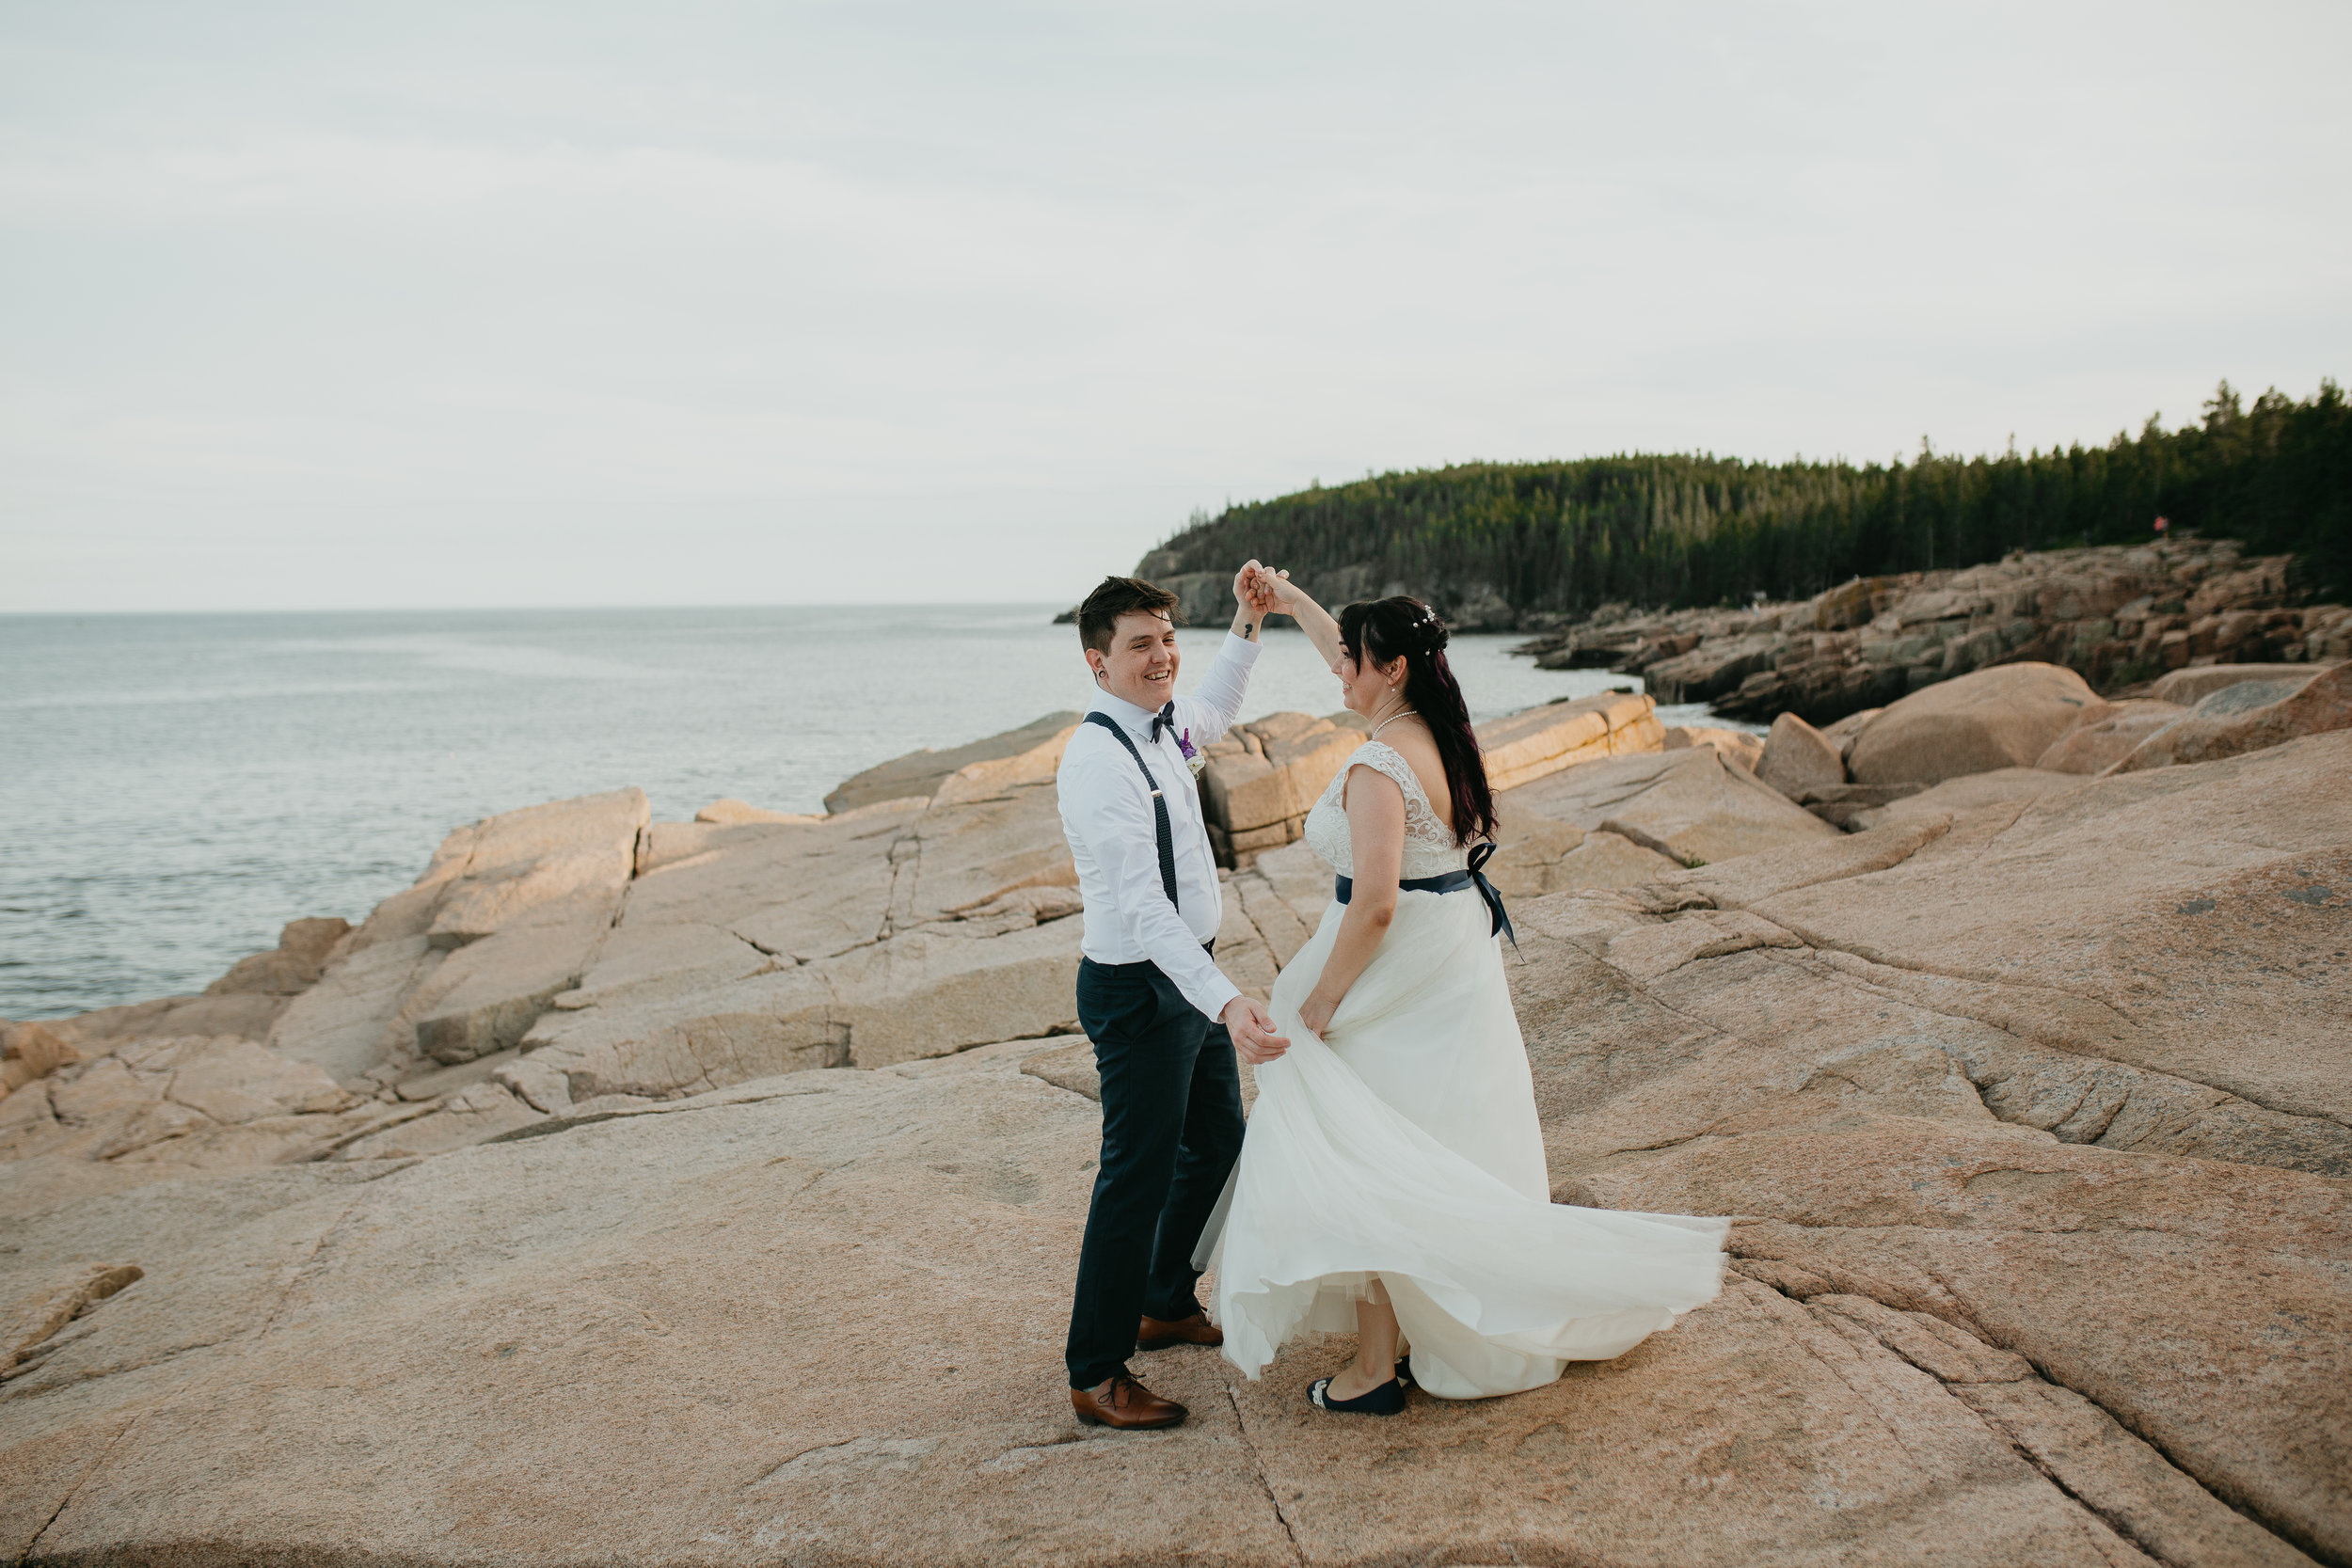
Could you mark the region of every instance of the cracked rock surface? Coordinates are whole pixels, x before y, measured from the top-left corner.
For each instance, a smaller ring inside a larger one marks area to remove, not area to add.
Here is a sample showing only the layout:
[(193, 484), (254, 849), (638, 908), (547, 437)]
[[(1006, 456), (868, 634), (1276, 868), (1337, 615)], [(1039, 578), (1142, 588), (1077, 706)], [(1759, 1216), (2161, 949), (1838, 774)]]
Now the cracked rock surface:
[[(1508, 958), (1559, 1201), (1736, 1216), (1724, 1296), (1629, 1354), (1529, 1394), (1353, 1421), (1312, 1411), (1302, 1390), (1349, 1354), (1343, 1339), (1295, 1343), (1257, 1384), (1192, 1346), (1136, 1358), (1136, 1370), (1193, 1415), (1174, 1432), (1119, 1435), (1076, 1427), (1061, 1386), (1060, 1342), (1096, 1146), (1091, 1051), (1063, 1028), (1078, 926), (1036, 759), (824, 819), (640, 826), (611, 796), (522, 824), (561, 850), (561, 878), (515, 871), (516, 831), (462, 829), (421, 881), (344, 937), (252, 1033), (143, 1037), (171, 1008), (57, 1031), (78, 1055), (0, 1101), (0, 1291), (12, 1326), (0, 1386), (0, 1557), (32, 1561), (399, 1563), (2255, 1563), (2352, 1562), (2352, 732), (2195, 766), (1923, 794), (1861, 833), (1774, 817), (1708, 752), (1588, 764), (1502, 797), (1540, 841), (1513, 869), (1520, 952)], [(444, 1066), (418, 1027), (474, 995), (431, 975), (511, 927), (542, 952), (596, 899), (607, 925), (517, 1041), (493, 996), (477, 1059)], [(1297, 846), (1269, 850), (1230, 881), (1218, 958), (1260, 991), (1323, 917), (1328, 876)], [(1689, 869), (1600, 824), (1605, 816), (1674, 847), (1711, 832), (1737, 851)], [(1568, 858), (1615, 839), (1626, 875), (1582, 882)], [(442, 911), (480, 861), (498, 885)]]

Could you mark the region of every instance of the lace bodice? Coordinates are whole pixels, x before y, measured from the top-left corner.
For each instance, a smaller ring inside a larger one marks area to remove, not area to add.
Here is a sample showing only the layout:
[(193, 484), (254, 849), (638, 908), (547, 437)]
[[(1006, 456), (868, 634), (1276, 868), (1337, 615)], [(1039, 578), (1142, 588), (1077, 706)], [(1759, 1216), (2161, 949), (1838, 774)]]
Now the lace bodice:
[(1368, 741), (1350, 755), (1305, 819), (1304, 837), (1310, 847), (1340, 875), (1354, 876), (1349, 825), (1341, 800), (1350, 770), (1360, 764), (1393, 779), (1403, 792), (1406, 805), (1406, 834), (1400, 878), (1408, 880), (1432, 877), (1466, 866), (1468, 851), (1457, 843), (1446, 819), (1434, 808), (1414, 768), (1399, 752), (1383, 742)]

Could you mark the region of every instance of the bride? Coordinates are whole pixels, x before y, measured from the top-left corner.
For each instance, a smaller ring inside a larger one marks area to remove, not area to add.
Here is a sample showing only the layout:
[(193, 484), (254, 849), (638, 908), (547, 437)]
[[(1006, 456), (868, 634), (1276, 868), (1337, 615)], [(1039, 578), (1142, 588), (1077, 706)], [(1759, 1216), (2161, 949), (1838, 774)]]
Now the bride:
[(1252, 1379), (1299, 1332), (1356, 1330), (1355, 1363), (1310, 1386), (1311, 1402), (1326, 1411), (1385, 1415), (1403, 1410), (1408, 1384), (1451, 1400), (1510, 1394), (1555, 1381), (1567, 1360), (1613, 1358), (1718, 1292), (1727, 1221), (1553, 1205), (1528, 1066), (1500, 954), (1502, 907), (1476, 868), (1491, 851), (1495, 809), (1463, 698), (1442, 655), (1448, 634), (1425, 606), (1406, 596), (1345, 607), (1337, 622), (1296, 587), (1278, 579), (1273, 590), (1343, 680), (1346, 707), (1370, 721), (1370, 733), (1305, 820), (1305, 840), (1338, 874), (1334, 902), (1273, 989), (1270, 1008), (1291, 1049), (1255, 1069), (1258, 1090), (1225, 1219), (1209, 1259), (1225, 1354)]

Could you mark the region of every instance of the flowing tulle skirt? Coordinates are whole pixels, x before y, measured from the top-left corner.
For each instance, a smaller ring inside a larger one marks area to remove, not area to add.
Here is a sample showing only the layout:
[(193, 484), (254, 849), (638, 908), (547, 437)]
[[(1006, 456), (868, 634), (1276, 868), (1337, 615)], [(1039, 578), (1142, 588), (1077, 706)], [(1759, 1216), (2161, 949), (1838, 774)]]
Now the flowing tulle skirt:
[(1225, 1331), (1224, 1354), (1253, 1380), (1286, 1340), (1302, 1331), (1354, 1331), (1354, 1307), (1377, 1275), (1398, 1315), (1417, 1384), (1434, 1395), (1469, 1399), (1516, 1392), (1556, 1380), (1567, 1360), (1613, 1358), (1718, 1293), (1727, 1220), (1585, 1209), (1551, 1203), (1531, 1074), (1485, 904), (1471, 894), (1404, 893), (1382, 944), (1318, 1040), (1297, 1019), (1335, 941), (1344, 907), (1329, 905), (1314, 937), (1278, 978), (1270, 1008), (1291, 1050), (1255, 1071), (1258, 1093), (1227, 1208), (1208, 1261), (1216, 1277), (1212, 1314)]

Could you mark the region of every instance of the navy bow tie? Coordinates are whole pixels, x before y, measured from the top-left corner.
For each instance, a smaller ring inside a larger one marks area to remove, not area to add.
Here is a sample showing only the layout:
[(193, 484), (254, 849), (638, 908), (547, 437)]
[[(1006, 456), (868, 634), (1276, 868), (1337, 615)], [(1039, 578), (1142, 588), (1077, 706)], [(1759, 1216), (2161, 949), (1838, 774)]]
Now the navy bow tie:
[(1172, 699), (1152, 718), (1149, 743), (1156, 744), (1163, 727), (1173, 732), (1175, 728)]

